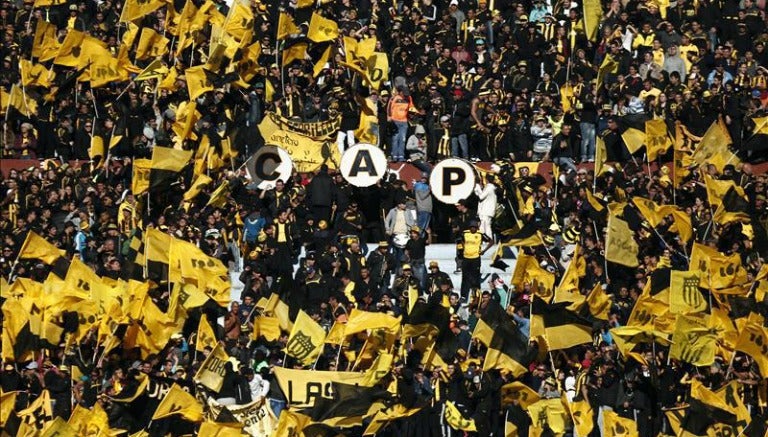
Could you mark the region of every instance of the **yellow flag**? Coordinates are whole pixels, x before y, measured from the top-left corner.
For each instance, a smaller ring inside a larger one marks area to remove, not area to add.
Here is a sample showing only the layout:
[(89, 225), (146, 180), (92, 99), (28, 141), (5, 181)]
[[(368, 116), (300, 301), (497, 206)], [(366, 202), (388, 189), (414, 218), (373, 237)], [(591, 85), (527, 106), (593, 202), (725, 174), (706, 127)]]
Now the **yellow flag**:
[(155, 58), (165, 55), (168, 51), (168, 48), (170, 40), (149, 27), (143, 27), (136, 50), (136, 60), (143, 60)]
[(16, 413), (19, 417), (23, 419), (22, 421), (26, 422), (25, 418), (28, 416), (40, 417), (41, 416), (47, 418), (53, 417), (52, 407), (49, 390), (43, 390), (39, 397), (25, 409)]
[(595, 177), (600, 176), (605, 170), (605, 165), (607, 161), (607, 154), (606, 149), (605, 142), (599, 134), (596, 138), (595, 159), (595, 168), (594, 166)]
[(297, 3), (297, 8), (311, 7), (315, 5), (317, 1), (313, 0), (298, 0)]
[(288, 36), (292, 34), (296, 34), (300, 32), (299, 28), (295, 24), (292, 16), (285, 12), (281, 12), (279, 16), (278, 26), (277, 31), (277, 40), (283, 40)]
[(352, 309), (347, 322), (345, 330), (345, 335), (350, 335), (370, 329), (384, 329), (393, 333), (398, 333), (401, 325), (401, 317), (394, 317), (384, 313), (363, 311), (356, 309)]
[(306, 56), (308, 44), (306, 43), (296, 43), (291, 46), (283, 51), (282, 58), (282, 65), (283, 67), (290, 64), (295, 60), (304, 60)]
[(91, 411), (80, 405), (76, 405), (72, 414), (67, 422), (72, 428), (78, 436), (94, 436), (103, 434), (109, 434), (110, 428), (107, 414), (103, 409), (99, 403), (96, 403)]
[(590, 314), (594, 317), (600, 320), (608, 320), (610, 310), (612, 303), (611, 295), (607, 294), (600, 283), (597, 283), (590, 293), (586, 296), (586, 302), (588, 306)]
[(700, 279), (700, 286), (704, 288), (713, 288), (718, 290), (736, 286), (742, 285), (747, 283), (747, 273), (741, 263), (741, 259), (739, 254), (725, 255), (714, 249), (704, 245), (694, 242), (691, 253), (690, 270), (698, 272)]
[(630, 228), (626, 222), (612, 215), (609, 215), (608, 222), (608, 231), (605, 254), (607, 260), (613, 262), (630, 267), (637, 267), (638, 263), (637, 259), (638, 255), (639, 247)]
[(718, 155), (726, 155), (726, 152), (730, 153), (728, 147), (732, 142), (726, 126), (723, 120), (720, 118), (712, 124), (701, 139), (699, 143), (696, 147), (692, 156), (693, 161), (700, 165), (707, 163), (714, 157)]
[(291, 333), (286, 344), (286, 353), (295, 358), (305, 365), (311, 365), (322, 351), (324, 346), (325, 332), (321, 326), (302, 310), (300, 310), (292, 329)]
[(759, 317), (752, 315), (742, 328), (736, 346), (736, 350), (746, 353), (755, 360), (758, 365), (761, 374), (768, 375), (768, 329), (764, 328)]
[(8, 98), (6, 110), (9, 107), (13, 107), (23, 115), (29, 118), (38, 113), (38, 106), (36, 101), (25, 94), (21, 86), (13, 84), (11, 88)]
[[(243, 425), (238, 423), (220, 423), (207, 421), (202, 423), (198, 432), (198, 436), (221, 437), (241, 437)], [(293, 437), (293, 434), (284, 434), (287, 436)], [(282, 412), (287, 412), (287, 409)]]
[(185, 193), (183, 197), (185, 201), (191, 201), (202, 191), (203, 187), (210, 185), (213, 181), (211, 178), (204, 174), (199, 174), (195, 179), (188, 190)]
[(579, 436), (588, 436), (594, 428), (593, 411), (588, 401), (581, 399), (583, 400), (572, 402), (569, 409), (574, 425), (574, 427)]
[(629, 128), (621, 134), (622, 139), (630, 153), (634, 154), (644, 145), (646, 138), (645, 132), (638, 129), (633, 128)]
[(27, 86), (36, 86), (51, 87), (51, 80), (56, 76), (53, 72), (48, 70), (44, 66), (22, 58), (19, 62), (19, 67), (22, 85)]
[(319, 43), (336, 39), (339, 35), (338, 24), (334, 21), (323, 17), (317, 13), (313, 12), (310, 22), (307, 37), (314, 42)]
[(189, 95), (191, 100), (194, 100), (206, 92), (213, 91), (214, 89), (213, 85), (209, 79), (206, 71), (205, 71), (203, 66), (196, 66), (185, 69), (185, 74)]
[(249, 2), (235, 1), (230, 8), (229, 12), (223, 27), (225, 32), (235, 38), (238, 42), (246, 38), (250, 31), (252, 36), (254, 16)]
[(113, 57), (107, 49), (96, 45), (90, 45), (91, 49), (89, 53), (80, 56), (85, 56), (86, 63), (90, 63), (89, 71), (91, 87), (96, 88), (104, 86), (112, 82), (123, 82), (128, 80), (128, 70), (120, 66), (119, 60)]
[(753, 135), (762, 134), (768, 134), (768, 116), (763, 117), (753, 117), (752, 120), (755, 124), (755, 127), (753, 131)]
[(87, 435), (85, 434), (78, 434), (76, 430), (71, 427), (65, 420), (60, 417), (56, 417), (54, 420), (47, 424), (43, 431), (40, 435), (40, 437), (54, 437), (74, 435)]
[(147, 191), (149, 187), (149, 178), (151, 163), (151, 159), (141, 158), (134, 160), (133, 165), (132, 191), (134, 195), (140, 195)]
[(672, 344), (670, 348), (669, 357), (698, 366), (709, 366), (714, 362), (716, 347), (717, 333), (708, 327), (707, 318), (700, 316), (682, 314), (677, 317), (675, 331), (672, 338)]
[(665, 120), (659, 119), (645, 121), (645, 141), (649, 161), (655, 161), (659, 155), (665, 154), (671, 145), (672, 147), (672, 141), (667, 131), (667, 127)]
[(176, 384), (173, 384), (168, 392), (158, 406), (151, 420), (156, 420), (178, 414), (186, 420), (193, 422), (201, 422), (203, 418), (203, 406), (189, 393)]
[(445, 401), (445, 421), (454, 429), (464, 431), (476, 432), (477, 430), (473, 419), (466, 419), (461, 413), (452, 401)]
[(699, 290), (700, 278), (699, 272), (695, 271), (680, 271), (672, 270), (670, 276), (670, 312), (674, 314), (685, 314), (699, 312), (707, 311), (707, 303), (704, 297)]
[(229, 193), (229, 180), (224, 180), (214, 191), (211, 195), (208, 202), (205, 206), (210, 206), (221, 207), (225, 205), (227, 201), (227, 196)]
[(31, 54), (33, 58), (38, 58), (39, 63), (47, 59), (40, 59), (44, 56), (48, 56), (55, 55), (58, 49), (58, 42), (56, 38), (56, 27), (55, 25), (44, 20), (37, 20)]
[(589, 41), (595, 42), (597, 40), (598, 30), (602, 16), (602, 8), (599, 0), (585, 0), (583, 3), (583, 18), (584, 30)]
[(6, 422), (10, 415), (14, 410), (16, 399), (18, 392), (14, 391), (12, 392), (4, 393), (0, 392), (0, 427), (4, 426)]
[(597, 81), (597, 87), (599, 90), (602, 86), (606, 74), (611, 73), (615, 73), (618, 71), (619, 63), (618, 61), (614, 60), (612, 56), (608, 54), (606, 54), (598, 70)]
[(41, 261), (48, 265), (52, 265), (64, 256), (65, 252), (57, 248), (42, 237), (33, 231), (28, 232), (24, 242), (21, 247), (19, 254), (19, 259), (36, 259)]
[(36, 349), (36, 341), (30, 328), (30, 319), (29, 314), (19, 301), (15, 299), (9, 299), (2, 305), (2, 313), (4, 318), (4, 322), (2, 326), (2, 348), (1, 355), (4, 361), (23, 361), (26, 357), (28, 352)]
[(313, 68), (313, 77), (317, 77), (322, 71), (324, 69), (330, 58), (331, 50), (332, 47), (329, 45), (323, 52), (320, 58), (315, 64)]
[(204, 313), (201, 317), (200, 322), (198, 327), (197, 336), (195, 344), (195, 349), (201, 352), (205, 350), (205, 347), (210, 347), (212, 350), (216, 345), (217, 343), (215, 334), (207, 319), (207, 317)]
[(516, 381), (506, 384), (501, 387), (501, 401), (502, 405), (511, 405), (516, 401), (521, 408), (526, 409), (531, 405), (539, 401), (540, 398), (537, 392), (533, 390), (523, 383), (518, 381)]
[(268, 341), (276, 341), (280, 336), (281, 332), (279, 319), (275, 317), (266, 316), (262, 316), (255, 317), (253, 330), (251, 336), (252, 339), (257, 340), (263, 336)]
[(223, 346), (219, 343), (214, 348), (205, 360), (204, 360), (194, 378), (195, 381), (216, 392), (220, 390), (222, 386), (225, 373), (225, 365), (229, 359), (228, 354), (224, 351)]
[(120, 18), (120, 22), (129, 22), (141, 18), (167, 4), (161, 0), (127, 0), (124, 4)]
[(662, 210), (662, 207), (651, 200), (641, 197), (633, 197), (632, 201), (637, 208), (653, 228), (657, 227), (665, 216)]
[(527, 410), (532, 420), (532, 425), (542, 428), (546, 425), (557, 435), (564, 433), (565, 431), (567, 413), (560, 398), (541, 400), (529, 406)]
[(604, 411), (603, 416), (604, 424), (604, 428), (606, 431), (606, 435), (609, 435), (613, 437), (639, 437), (636, 421), (622, 417), (612, 411)]

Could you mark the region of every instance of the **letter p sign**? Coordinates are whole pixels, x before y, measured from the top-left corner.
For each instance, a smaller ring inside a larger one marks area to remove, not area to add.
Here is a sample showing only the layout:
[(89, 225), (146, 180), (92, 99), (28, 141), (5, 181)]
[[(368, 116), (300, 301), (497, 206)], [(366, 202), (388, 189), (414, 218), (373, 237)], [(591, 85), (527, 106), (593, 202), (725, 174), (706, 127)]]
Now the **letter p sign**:
[(453, 204), (467, 198), (472, 194), (474, 185), (474, 170), (471, 165), (462, 160), (451, 158), (439, 162), (433, 169), (430, 176), (430, 183), (433, 193), (437, 199), (444, 203)]

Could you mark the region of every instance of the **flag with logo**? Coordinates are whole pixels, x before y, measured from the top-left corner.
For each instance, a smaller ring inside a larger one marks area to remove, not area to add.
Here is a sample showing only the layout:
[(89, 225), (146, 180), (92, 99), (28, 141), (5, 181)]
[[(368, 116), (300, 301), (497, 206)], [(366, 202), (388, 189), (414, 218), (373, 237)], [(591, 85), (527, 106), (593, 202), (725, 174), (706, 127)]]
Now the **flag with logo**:
[(195, 350), (202, 352), (206, 347), (210, 347), (212, 349), (216, 346), (217, 342), (215, 334), (210, 324), (209, 323), (205, 314), (202, 314), (198, 328), (196, 341), (195, 346)]
[(184, 390), (178, 385), (174, 383), (161, 401), (151, 419), (156, 420), (174, 415), (178, 415), (191, 422), (201, 422), (203, 418), (203, 407), (191, 394)]
[(637, 426), (637, 424), (634, 420), (622, 417), (612, 411), (604, 411), (603, 414), (604, 428), (606, 431), (606, 435), (609, 435), (613, 437), (639, 437)]
[(120, 22), (130, 22), (141, 18), (167, 4), (161, 0), (127, 0), (124, 5), (120, 17)]
[(699, 271), (682, 271), (672, 270), (670, 274), (670, 312), (674, 314), (683, 314), (707, 311), (707, 302), (699, 289), (700, 279)]
[(677, 318), (669, 354), (671, 358), (692, 364), (696, 366), (709, 366), (714, 362), (716, 349), (717, 332), (707, 326), (707, 319), (699, 315), (690, 315), (680, 314)]
[(281, 12), (279, 16), (277, 30), (277, 39), (282, 40), (290, 35), (299, 33), (300, 29), (295, 24), (292, 16), (285, 12)]
[(312, 365), (322, 351), (326, 334), (324, 330), (321, 326), (301, 309), (294, 323), (293, 328), (286, 344), (286, 353), (299, 361), (305, 365)]
[(743, 352), (754, 359), (762, 375), (768, 375), (768, 331), (765, 327), (761, 316), (752, 312), (742, 328), (735, 347), (736, 350)]
[(563, 401), (559, 398), (541, 400), (528, 406), (527, 410), (532, 420), (532, 426), (543, 429), (547, 427), (556, 435), (562, 435), (565, 431), (567, 419), (567, 414)]
[(672, 145), (672, 140), (669, 135), (667, 129), (666, 121), (662, 119), (646, 120), (645, 127), (645, 142), (649, 161), (654, 161), (661, 155), (665, 154)]

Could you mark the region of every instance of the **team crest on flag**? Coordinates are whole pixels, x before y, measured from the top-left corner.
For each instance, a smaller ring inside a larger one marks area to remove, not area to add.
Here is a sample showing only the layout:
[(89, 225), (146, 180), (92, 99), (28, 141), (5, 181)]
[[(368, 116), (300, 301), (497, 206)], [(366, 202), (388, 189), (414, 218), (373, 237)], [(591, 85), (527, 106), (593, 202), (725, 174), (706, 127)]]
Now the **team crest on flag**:
[(306, 358), (313, 352), (317, 345), (313, 344), (312, 338), (301, 331), (299, 331), (286, 343), (286, 349), (290, 355), (302, 361)]

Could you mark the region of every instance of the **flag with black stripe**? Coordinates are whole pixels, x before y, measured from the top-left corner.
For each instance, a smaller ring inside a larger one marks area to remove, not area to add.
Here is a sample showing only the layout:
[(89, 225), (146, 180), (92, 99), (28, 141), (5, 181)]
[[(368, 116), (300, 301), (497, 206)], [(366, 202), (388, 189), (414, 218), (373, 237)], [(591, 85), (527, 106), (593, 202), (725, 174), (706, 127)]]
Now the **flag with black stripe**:
[(510, 266), (501, 259), (505, 256), (505, 249), (516, 246), (521, 247), (531, 247), (544, 244), (538, 231), (539, 227), (535, 221), (528, 221), (518, 232), (512, 233), (512, 230), (502, 231), (502, 235), (498, 243), (496, 251), (493, 256), (491, 267), (505, 271)]
[(62, 251), (33, 231), (29, 231), (26, 236), (25, 240), (21, 247), (18, 257), (20, 259), (36, 259), (51, 267), (51, 271), (60, 278), (65, 279), (70, 263), (64, 256)]
[(149, 189), (150, 193), (158, 193), (168, 189), (174, 181), (178, 178), (178, 174), (186, 167), (192, 157), (193, 152), (165, 147), (155, 146), (152, 152), (152, 156), (150, 164), (149, 183)]
[(349, 418), (358, 417), (366, 415), (373, 404), (378, 401), (387, 401), (391, 398), (391, 394), (384, 389), (377, 387), (363, 387), (363, 386), (333, 382), (332, 387), (333, 399), (318, 398), (315, 403), (310, 415), (315, 422), (323, 422), (338, 418)]
[(593, 325), (591, 321), (567, 309), (571, 302), (561, 302), (549, 304), (534, 295), (531, 311), (531, 336), (544, 335), (550, 350), (566, 349), (578, 345), (592, 342)]
[(517, 327), (514, 321), (504, 310), (498, 302), (492, 300), (486, 308), (473, 335), (488, 347), (484, 364), (484, 370), (495, 368), (511, 371), (513, 375), (518, 376), (523, 374), (538, 352), (535, 348), (531, 347), (528, 340)]
[(449, 309), (432, 300), (428, 303), (417, 301), (411, 311), (405, 317), (403, 323), (403, 337), (417, 337), (431, 333), (438, 333), (442, 330), (448, 327), (450, 316)]

